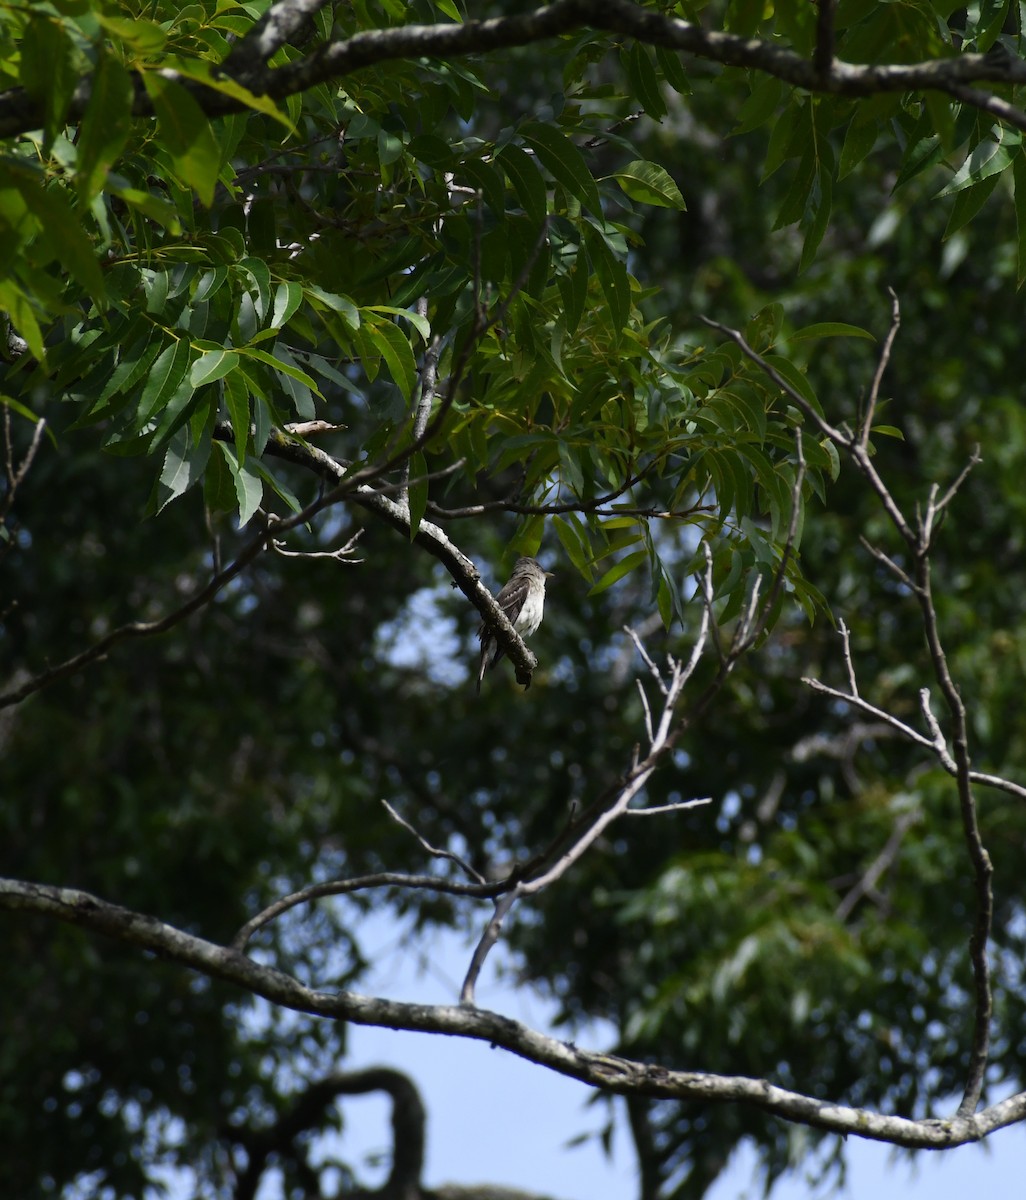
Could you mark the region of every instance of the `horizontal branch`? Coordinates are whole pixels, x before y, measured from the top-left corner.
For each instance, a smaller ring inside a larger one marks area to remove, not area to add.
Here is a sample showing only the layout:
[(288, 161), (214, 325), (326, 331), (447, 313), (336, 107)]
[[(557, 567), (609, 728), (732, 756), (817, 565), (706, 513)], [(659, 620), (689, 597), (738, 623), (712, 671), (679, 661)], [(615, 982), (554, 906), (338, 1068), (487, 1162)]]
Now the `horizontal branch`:
[(914, 1120), (836, 1104), (778, 1087), (764, 1080), (673, 1069), (582, 1049), (549, 1036), (501, 1014), (468, 1006), (405, 1003), (343, 991), (319, 991), (274, 968), (257, 964), (241, 953), (78, 890), (0, 878), (0, 910), (35, 913), (131, 944), (295, 1012), (365, 1025), (454, 1036), (489, 1042), (536, 1064), (593, 1087), (620, 1094), (702, 1102), (736, 1103), (753, 1106), (785, 1120), (843, 1135), (854, 1135), (912, 1149), (945, 1149), (981, 1140), (995, 1131), (1026, 1120), (1026, 1092), (1018, 1094), (973, 1115), (941, 1120)]
[[(859, 64), (808, 58), (768, 41), (713, 30), (642, 7), (627, 0), (554, 0), (552, 4), (524, 13), (482, 20), (431, 25), (409, 25), (361, 32), (327, 44), (274, 69), (258, 56), (261, 38), (248, 42), (225, 66), (254, 93), (280, 100), (385, 61), (425, 57), (452, 58), (541, 42), (589, 28), (692, 55), (717, 64), (756, 70), (808, 91), (857, 97), (889, 92), (942, 91), (1019, 129), (1026, 129), (1026, 113), (990, 93), (968, 86), (974, 84), (1014, 85), (1026, 83), (1026, 60), (966, 53), (915, 63)], [(0, 94), (0, 139), (42, 128), (45, 123), (44, 101), (29, 96), (21, 87)], [(246, 110), (245, 100), (200, 85), (169, 68), (159, 73), (188, 89), (209, 117)], [(75, 90), (65, 119), (77, 123), (88, 106), (92, 81), (85, 76)], [(150, 95), (138, 79), (132, 108), (136, 116), (154, 115)]]

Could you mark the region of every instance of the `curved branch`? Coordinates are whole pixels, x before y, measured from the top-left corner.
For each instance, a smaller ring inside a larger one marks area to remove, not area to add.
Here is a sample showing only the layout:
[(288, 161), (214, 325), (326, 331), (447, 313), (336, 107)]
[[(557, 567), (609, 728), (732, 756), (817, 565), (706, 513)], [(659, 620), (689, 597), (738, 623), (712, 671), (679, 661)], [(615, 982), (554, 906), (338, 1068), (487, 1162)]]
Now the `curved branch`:
[(455, 1036), (491, 1043), (536, 1064), (593, 1087), (619, 1094), (701, 1102), (723, 1102), (749, 1105), (780, 1118), (842, 1135), (853, 1135), (913, 1149), (944, 1149), (979, 1141), (995, 1131), (1026, 1120), (1026, 1091), (974, 1114), (939, 1120), (915, 1120), (827, 1102), (757, 1079), (674, 1069), (586, 1050), (551, 1037), (497, 1012), (460, 1006), (404, 1003), (345, 991), (318, 991), (277, 968), (259, 965), (241, 953), (78, 890), (0, 878), (0, 910), (28, 912), (65, 922), (153, 953), (293, 1011), (366, 1025)]
[(490, 899), (500, 895), (512, 886), (511, 878), (489, 883), (465, 883), (447, 880), (431, 875), (413, 875), (395, 872), (380, 872), (344, 880), (332, 880), (310, 885), (275, 901), (259, 912), (242, 926), (230, 943), (232, 950), (242, 952), (254, 934), (271, 921), (293, 908), (323, 898), (386, 887), (433, 891), (438, 894), (467, 897), (474, 899)]
[(392, 1099), (392, 1167), (385, 1185), (371, 1193), (360, 1192), (360, 1196), (411, 1197), (420, 1195), (420, 1181), (424, 1164), (426, 1114), (419, 1091), (411, 1079), (400, 1071), (385, 1067), (375, 1067), (353, 1072), (336, 1072), (312, 1083), (301, 1093), (288, 1110), (270, 1128), (253, 1131), (233, 1129), (231, 1134), (246, 1151), (247, 1164), (237, 1181), (234, 1194), (235, 1200), (247, 1200), (256, 1195), (271, 1154), (302, 1155), (297, 1140), (302, 1134), (321, 1125), (324, 1112), (339, 1096), (383, 1091)]
[[(524, 13), (456, 24), (412, 25), (362, 31), (340, 41), (323, 44), (309, 54), (274, 69), (259, 61), (265, 44), (273, 49), (283, 31), (266, 24), (251, 43), (249, 33), (226, 63), (251, 91), (279, 101), (360, 69), (390, 60), (425, 57), (450, 58), (535, 43), (588, 28), (625, 36), (722, 65), (750, 68), (807, 91), (856, 97), (888, 92), (942, 91), (1017, 128), (1026, 130), (1026, 114), (998, 97), (967, 85), (982, 83), (1009, 85), (1026, 83), (1026, 61), (1010, 56), (998, 60), (982, 54), (965, 54), (908, 64), (851, 64), (833, 59), (824, 71), (828, 38), (821, 24), (818, 53), (812, 60), (768, 41), (720, 32), (640, 7), (629, 0), (554, 0), (552, 4)], [(0, 95), (0, 138), (16, 136), (44, 126), (44, 104), (16, 87)], [(159, 72), (189, 90), (207, 115), (213, 117), (246, 110), (245, 100), (198, 84), (167, 68)], [(73, 95), (65, 118), (72, 123), (79, 121), (91, 98), (91, 79), (83, 78)], [(140, 83), (135, 89), (133, 111), (136, 116), (153, 116), (151, 97)], [(299, 18), (318, 7), (316, 1), (285, 0), (270, 11), (293, 10)]]

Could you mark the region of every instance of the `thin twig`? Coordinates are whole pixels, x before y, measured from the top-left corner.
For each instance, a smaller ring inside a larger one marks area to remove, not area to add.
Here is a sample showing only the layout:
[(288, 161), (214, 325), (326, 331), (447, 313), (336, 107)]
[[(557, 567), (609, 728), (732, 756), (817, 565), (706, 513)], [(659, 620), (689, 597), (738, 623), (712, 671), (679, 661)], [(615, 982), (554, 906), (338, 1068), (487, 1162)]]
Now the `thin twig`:
[(892, 288), (887, 288), (892, 300), (892, 315), (890, 327), (884, 341), (874, 374), (858, 438), (859, 444), (864, 451), (867, 449), (882, 379), (889, 361), (892, 348), (900, 326), (900, 308), (897, 295)]
[(839, 630), (842, 638), (844, 663), (846, 668), (851, 696), (855, 698), (859, 696), (857, 681), (852, 658), (850, 640), (850, 631), (842, 618), (839, 622)]
[(4, 461), (7, 489), (0, 506), (0, 523), (4, 520), (12, 507), (17, 490), (23, 482), (35, 459), (47, 426), (46, 420), (42, 418), (35, 423), (30, 443), (18, 465), (14, 466), (9, 404), (3, 404), (4, 422)]
[(475, 1006), (475, 992), (480, 973), (489, 953), (500, 937), (504, 920), (519, 898), (515, 891), (504, 894), (496, 900), (494, 913), (474, 950), (460, 993), (460, 1005), (471, 1007)]
[(440, 894), (479, 899), (492, 899), (511, 889), (510, 880), (502, 880), (491, 883), (465, 883), (449, 880), (433, 875), (414, 875), (395, 872), (380, 872), (343, 880), (332, 880), (310, 885), (277, 900), (263, 909), (241, 927), (230, 944), (234, 950), (243, 951), (251, 937), (261, 928), (294, 907), (323, 898), (388, 887), (430, 891)]
[(414, 836), (418, 842), (431, 856), (444, 859), (453, 863), (459, 867), (476, 883), (483, 884), (487, 882), (484, 877), (462, 858), (450, 851), (432, 846), (405, 818), (403, 818), (385, 798), (380, 801), (388, 813), (395, 821)]
[(284, 542), (273, 538), (270, 543), (270, 547), (277, 554), (284, 557), (310, 559), (330, 559), (348, 566), (361, 564), (366, 560), (351, 557), (356, 545), (364, 530), (360, 528), (352, 535), (342, 547), (332, 551), (292, 551), (287, 549)]
[(627, 808), (625, 815), (629, 817), (646, 817), (678, 812), (712, 803), (712, 796), (645, 808)]
[(917, 809), (903, 814), (899, 817), (891, 834), (878, 856), (870, 865), (859, 880), (842, 899), (836, 909), (837, 919), (843, 923), (848, 919), (860, 899), (871, 894), (881, 876), (892, 866), (905, 835), (912, 826), (921, 819), (922, 813)]
[(891, 557), (860, 534), (859, 539), (860, 543), (867, 552), (875, 558), (913, 594), (916, 589), (916, 584), (908, 573)]

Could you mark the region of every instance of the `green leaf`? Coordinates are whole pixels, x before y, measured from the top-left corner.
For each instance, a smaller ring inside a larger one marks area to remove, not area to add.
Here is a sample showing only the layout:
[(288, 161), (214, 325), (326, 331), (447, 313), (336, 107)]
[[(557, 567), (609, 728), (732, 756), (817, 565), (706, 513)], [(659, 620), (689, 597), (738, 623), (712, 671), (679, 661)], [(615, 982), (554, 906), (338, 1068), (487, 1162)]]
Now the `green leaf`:
[(732, 136), (750, 132), (768, 122), (777, 113), (783, 92), (783, 83), (771, 75), (759, 79), (753, 86), (750, 94), (740, 107), (738, 123), (731, 132)]
[(607, 300), (615, 327), (618, 332), (626, 324), (630, 311), (630, 287), (625, 264), (615, 257), (601, 233), (589, 225), (586, 229), (586, 239), (593, 268)]
[(29, 212), (33, 214), (40, 224), (43, 243), (50, 258), (56, 260), (69, 270), (94, 299), (101, 300), (104, 294), (103, 279), (91, 244), (83, 230), (81, 222), (69, 203), (62, 188), (57, 183), (45, 187), (42, 173), (21, 163), (8, 159), (0, 163), (0, 189), (10, 187), (17, 190)]
[(118, 365), (104, 386), (97, 403), (102, 405), (119, 393), (129, 391), (149, 370), (161, 349), (160, 339), (154, 337), (151, 326), (141, 336), (122, 351)]
[(169, 441), (153, 500), (153, 510), (158, 513), (168, 504), (183, 494), (202, 477), (210, 455), (211, 441), (209, 433), (200, 439), (198, 445), (194, 445), (188, 428), (180, 428)]
[(820, 322), (798, 329), (788, 336), (790, 341), (798, 341), (816, 338), (839, 337), (854, 337), (875, 340), (874, 335), (868, 331), (857, 326), (841, 322)]
[(78, 169), (77, 184), (80, 198), (87, 202), (103, 188), (109, 171), (124, 149), (131, 129), (132, 87), (129, 74), (113, 55), (101, 50), (92, 78), (89, 101), (80, 128), (78, 140)]
[(622, 170), (617, 172), (613, 176), (623, 190), (632, 200), (657, 206), (686, 211), (685, 201), (675, 182), (666, 170), (657, 164), (641, 160), (635, 160)]
[(563, 305), (563, 321), (567, 336), (572, 336), (576, 331), (582, 317), (587, 296), (589, 275), (583, 255), (579, 254), (576, 264), (568, 274), (557, 276), (557, 283)]
[(766, 354), (765, 358), (794, 390), (820, 411), (819, 403), (807, 375), (788, 359), (776, 354)]
[(580, 518), (575, 514), (568, 514), (565, 518), (559, 515), (553, 515), (552, 522), (558, 537), (568, 557), (577, 570), (589, 580), (593, 575), (592, 562), (593, 556), (590, 544)]
[[(244, 465), (250, 428), (250, 412), (249, 391), (241, 372), (233, 372), (225, 377), (222, 389), (234, 435), (234, 441), (238, 462)], [(265, 435), (256, 453), (261, 453), (266, 439)]]
[(271, 280), (270, 271), (267, 265), (263, 260), (253, 257), (244, 257), (238, 264), (240, 270), (250, 277), (248, 284), (243, 277), (242, 282), (253, 298), (255, 313), (258, 319), (262, 322), (265, 318), (271, 306)]
[(263, 482), (259, 474), (250, 467), (240, 465), (231, 447), (223, 442), (217, 442), (231, 474), (238, 506), (240, 527), (245, 527), (261, 503), (263, 496)]
[(365, 324), (364, 328), (370, 339), (379, 351), (389, 369), (389, 373), (407, 402), (411, 399), (417, 378), (416, 363), (409, 342), (395, 325), (387, 321), (380, 322), (368, 320)]
[(662, 46), (655, 47), (657, 60), (665, 78), (678, 94), (688, 96), (692, 94), (692, 89), (679, 52), (674, 51)]
[[(204, 502), (208, 510), (213, 513), (231, 513), (236, 507), (236, 496), (233, 472), (228, 467), (228, 456), (222, 448), (220, 453), (211, 456), (203, 479)], [(220, 449), (223, 444), (219, 441), (217, 444)]]
[(187, 340), (179, 339), (167, 346), (157, 358), (150, 370), (140, 398), (137, 416), (133, 426), (135, 431), (140, 430), (143, 426), (179, 388), (188, 371), (190, 359), (190, 349)]
[(864, 160), (871, 151), (882, 131), (878, 123), (874, 121), (860, 121), (858, 113), (850, 123), (843, 143), (838, 166), (838, 179), (842, 179)]
[(804, 272), (811, 264), (826, 231), (832, 209), (832, 173), (829, 167), (821, 166), (817, 173), (803, 223), (806, 233), (799, 265), (799, 273)]
[(505, 182), (496, 165), (473, 158), (467, 158), (459, 164), (456, 174), (469, 181), (473, 189), (480, 192), (485, 202), (499, 221), (503, 220), (506, 211), (505, 194)]
[(588, 596), (594, 596), (606, 590), (643, 563), (648, 562), (649, 554), (647, 549), (642, 549), (629, 554), (614, 564), (588, 592)]
[(299, 308), (303, 298), (303, 290), (301, 284), (293, 281), (281, 282), (275, 292), (274, 306), (271, 321), (272, 328), (279, 328), (287, 323)]
[(142, 76), (145, 87), (153, 103), (162, 140), (172, 158), (175, 169), (183, 181), (196, 191), (201, 202), (207, 207), (211, 205), (220, 167), (220, 151), (207, 118), (192, 95), (181, 85), (151, 71), (143, 71)]
[(792, 143), (796, 135), (800, 136), (799, 123), (803, 115), (803, 107), (798, 100), (793, 99), (773, 123), (770, 134), (761, 182), (765, 182), (783, 163), (791, 154)]
[(257, 458), (251, 458), (248, 463), (248, 469), (256, 475), (280, 497), (284, 500), (289, 509), (294, 512), (300, 512), (303, 507), (302, 503), (285, 483), (273, 475), (266, 465)]
[(1012, 156), (1008, 148), (1002, 144), (1001, 134), (999, 129), (997, 140), (987, 137), (974, 147), (954, 177), (935, 195), (942, 197), (950, 195), (979, 183), (1006, 170), (1011, 165)]
[(598, 219), (602, 219), (601, 204), (597, 186), (579, 150), (563, 132), (552, 126), (534, 122), (525, 122), (518, 130), (525, 143), (534, 150), (540, 162), (559, 183)]
[(276, 371), (288, 376), (303, 384), (319, 396), (322, 395), (314, 379), (292, 362), (290, 355), (287, 361), (276, 355), (252, 346), (246, 346), (239, 349), (239, 355), (253, 358), (271, 367)]
[(512, 184), (522, 207), (529, 217), (539, 225), (545, 218), (547, 207), (547, 188), (534, 159), (520, 147), (513, 143), (508, 143), (497, 156), (497, 162), (504, 169)]
[(660, 91), (659, 80), (646, 46), (635, 40), (627, 51), (621, 53), (621, 62), (626, 72), (633, 93), (649, 116), (658, 121), (666, 116), (667, 110), (665, 102)]
[[(105, 184), (106, 190), (116, 195), (128, 205), (164, 227), (172, 235), (177, 236), (181, 231), (181, 221), (174, 206), (160, 197), (127, 185), (124, 179), (114, 173), (108, 173)], [(103, 180), (98, 186), (103, 187)]]
[(413, 326), (426, 342), (431, 336), (431, 328), (429, 320), (418, 313), (409, 309), (401, 308), (388, 305), (368, 305), (365, 311), (373, 313), (395, 316), (406, 321)]
[(309, 298), (340, 314), (350, 330), (354, 332), (360, 328), (360, 316), (358, 307), (349, 297), (325, 291), (316, 285), (307, 286), (306, 292)]
[(14, 328), (25, 340), (34, 359), (45, 368), (46, 362), (45, 347), (42, 333), (29, 299), (12, 280), (2, 280), (0, 284), (0, 309), (7, 313)]
[(220, 348), (213, 350), (208, 350), (192, 363), (189, 380), (194, 388), (222, 379), (236, 368), (239, 362), (239, 355), (236, 351)]
[(915, 142), (910, 144), (905, 153), (902, 166), (891, 191), (897, 191), (917, 175), (941, 161), (944, 155), (944, 150), (939, 137), (932, 132)]
[(119, 17), (107, 15), (101, 10), (94, 13), (95, 18), (105, 30), (141, 56), (145, 57), (160, 51), (166, 43), (167, 35), (163, 28), (154, 22), (140, 17)]
[(28, 23), (21, 42), (20, 81), (27, 94), (44, 108), (44, 152), (48, 152), (64, 123), (64, 117), (78, 81), (73, 65), (74, 46), (61, 23), (48, 17), (35, 16)]
[(200, 58), (171, 57), (162, 65), (240, 102), (250, 109), (271, 117), (293, 134), (297, 132), (296, 126), (286, 113), (282, 112), (274, 101), (266, 96), (255, 94), (223, 72), (216, 71), (216, 64)]
[(954, 235), (975, 217), (1000, 181), (1000, 175), (994, 174), (974, 185), (958, 192), (955, 199), (943, 237), (946, 240)]

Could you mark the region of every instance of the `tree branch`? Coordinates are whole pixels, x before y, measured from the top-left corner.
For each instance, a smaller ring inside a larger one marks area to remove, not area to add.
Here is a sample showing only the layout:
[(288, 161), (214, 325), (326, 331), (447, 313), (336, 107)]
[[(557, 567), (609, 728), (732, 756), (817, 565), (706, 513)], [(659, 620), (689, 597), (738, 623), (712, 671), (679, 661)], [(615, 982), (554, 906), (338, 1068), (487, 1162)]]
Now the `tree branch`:
[[(938, 486), (932, 486), (925, 509), (913, 523), (906, 518), (873, 463), (868, 446), (868, 431), (881, 381), (900, 322), (900, 308), (893, 292), (890, 330), (884, 344), (859, 432), (852, 436), (830, 423), (759, 354), (750, 347), (741, 333), (704, 318), (705, 322), (731, 338), (749, 359), (780, 387), (820, 432), (846, 454), (874, 492), (909, 551), (913, 566), (907, 573), (880, 550), (870, 548), (910, 588), (918, 604), (931, 666), (948, 710), (952, 728), (950, 757), (940, 737), (940, 760), (955, 777), (964, 839), (973, 872), (976, 914), (969, 946), (975, 993), (974, 1028), (965, 1090), (957, 1114), (968, 1117), (977, 1107), (982, 1091), (989, 1052), (992, 999), (987, 948), (993, 921), (992, 865), (980, 834), (973, 791), (974, 774), (970, 759), (966, 709), (949, 669), (932, 594), (930, 551), (935, 522), (979, 457), (974, 451), (971, 461), (938, 501)], [(926, 739), (853, 695), (845, 698), (896, 726), (905, 734), (937, 751), (939, 738)]]
[[(1026, 130), (1026, 113), (998, 97), (969, 84), (1021, 85), (1026, 82), (1026, 60), (965, 53), (917, 63), (851, 64), (834, 59), (828, 72), (822, 69), (828, 39), (821, 15), (816, 54), (812, 60), (768, 41), (716, 31), (620, 0), (559, 0), (535, 10), (492, 19), (432, 25), (409, 25), (360, 32), (342, 40), (329, 42), (277, 69), (260, 63), (265, 49), (274, 49), (286, 28), (294, 32), (319, 5), (316, 0), (280, 0), (269, 12), (258, 32), (247, 34), (224, 63), (251, 91), (279, 100), (377, 63), (398, 59), (426, 57), (450, 58), (536, 43), (587, 28), (620, 35), (724, 65), (753, 69), (807, 91), (856, 97), (892, 92), (942, 91), (1021, 130)], [(45, 125), (44, 103), (15, 87), (0, 95), (0, 138), (14, 137)], [(188, 89), (209, 117), (246, 110), (245, 100), (203, 86), (166, 67), (159, 73)], [(89, 104), (92, 79), (84, 77), (74, 91), (65, 119), (77, 124)], [(144, 86), (136, 86), (132, 113), (137, 116), (153, 116), (153, 104)]]
[(709, 1103), (742, 1103), (792, 1122), (843, 1135), (853, 1135), (914, 1149), (944, 1149), (981, 1140), (995, 1131), (1026, 1120), (1026, 1091), (974, 1114), (939, 1120), (915, 1120), (827, 1102), (756, 1079), (679, 1070), (585, 1050), (548, 1036), (506, 1016), (480, 1008), (404, 1003), (334, 989), (323, 991), (308, 987), (284, 971), (258, 964), (236, 950), (209, 941), (82, 891), (11, 879), (0, 879), (0, 910), (35, 913), (137, 947), (290, 1010), (332, 1020), (468, 1038), (493, 1044), (536, 1064), (593, 1087), (620, 1094)]

